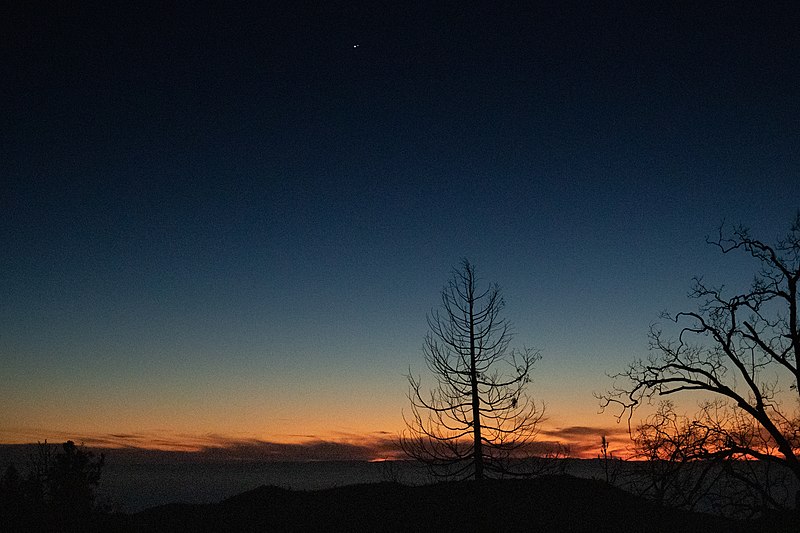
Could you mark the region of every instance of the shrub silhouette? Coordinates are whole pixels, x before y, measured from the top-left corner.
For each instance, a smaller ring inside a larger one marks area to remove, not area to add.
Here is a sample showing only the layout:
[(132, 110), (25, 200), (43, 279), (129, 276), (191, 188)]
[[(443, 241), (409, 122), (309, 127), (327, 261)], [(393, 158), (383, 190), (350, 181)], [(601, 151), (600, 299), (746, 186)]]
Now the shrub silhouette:
[(56, 455), (54, 463), (49, 470), (47, 485), (51, 508), (56, 519), (65, 524), (79, 524), (88, 522), (94, 505), (94, 490), (98, 484), (105, 458), (102, 453), (99, 458), (95, 458), (93, 452), (86, 452), (76, 446), (71, 440), (63, 444), (63, 454)]
[(62, 453), (54, 453), (55, 447), (45, 442), (39, 444), (36, 454), (31, 456), (28, 474), (24, 479), (13, 464), (8, 466), (0, 482), (0, 531), (62, 531), (73, 532), (89, 530), (94, 510), (94, 492), (98, 484), (105, 461), (104, 453), (97, 457), (91, 452), (83, 450), (72, 441), (62, 443)]

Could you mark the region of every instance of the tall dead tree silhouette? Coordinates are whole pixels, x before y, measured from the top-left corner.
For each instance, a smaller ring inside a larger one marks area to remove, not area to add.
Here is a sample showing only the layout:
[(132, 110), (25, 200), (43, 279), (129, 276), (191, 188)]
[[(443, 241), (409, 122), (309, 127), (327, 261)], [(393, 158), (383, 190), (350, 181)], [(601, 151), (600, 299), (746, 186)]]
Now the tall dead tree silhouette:
[[(705, 239), (725, 254), (741, 251), (750, 256), (759, 267), (748, 290), (729, 295), (697, 278), (690, 296), (701, 301), (698, 310), (674, 315), (664, 314), (663, 318), (679, 325), (672, 339), (656, 326), (650, 327), (651, 353), (647, 361), (637, 360), (618, 376), (613, 389), (601, 398), (602, 407), (619, 406), (621, 418), (627, 413), (629, 423), (637, 407), (655, 397), (689, 393), (702, 395), (699, 413), (692, 417), (690, 424), (693, 434), (702, 435), (702, 439), (693, 439), (691, 457), (720, 460), (751, 459), (785, 466), (800, 482), (800, 323), (798, 319), (798, 285), (800, 281), (800, 215), (798, 211), (788, 234), (772, 245), (753, 238), (746, 227), (735, 227), (728, 234), (722, 226), (715, 239)], [(800, 494), (798, 490), (795, 505), (800, 511)], [(757, 487), (757, 480), (743, 480)], [(760, 486), (766, 497), (768, 487)]]
[(483, 479), (489, 473), (524, 474), (526, 470), (512, 467), (510, 459), (518, 457), (533, 440), (544, 412), (524, 393), (534, 364), (540, 357), (539, 351), (529, 349), (515, 350), (508, 348), (512, 338), (509, 323), (500, 315), (505, 303), (497, 284), (479, 291), (473, 266), (465, 259), (442, 291), (442, 306), (428, 315), (429, 332), (425, 339), (423, 350), (426, 364), (436, 381), (436, 386), (428, 392), (423, 391), (422, 381), (409, 373), (411, 417), (404, 416), (407, 428), (400, 439), (401, 447), (407, 455), (426, 464), (436, 476)]

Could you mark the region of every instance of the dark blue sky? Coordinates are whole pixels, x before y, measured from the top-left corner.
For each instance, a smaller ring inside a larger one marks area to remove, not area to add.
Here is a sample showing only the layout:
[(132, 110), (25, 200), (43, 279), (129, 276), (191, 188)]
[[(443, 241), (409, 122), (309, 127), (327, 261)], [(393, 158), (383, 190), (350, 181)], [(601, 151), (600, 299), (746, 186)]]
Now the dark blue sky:
[(799, 18), (794, 8), (675, 5), (634, 8), (551, 5), (509, 9), (459, 3), (440, 8), (381, 5), (250, 11), (137, 7), (99, 12), (72, 8), (11, 13), (2, 23), (1, 213), (0, 371), (12, 410), (0, 414), (0, 439), (45, 438), (50, 431), (249, 435), (279, 440), (291, 434), (359, 434), (400, 428), (407, 366), (421, 369), (425, 314), (434, 306), (451, 267), (467, 256), (486, 280), (502, 284), (520, 344), (540, 347), (544, 355), (532, 393), (548, 403), (554, 425), (605, 424), (590, 393), (608, 386), (604, 374), (645, 353), (647, 328), (661, 310), (692, 307), (685, 297), (693, 275), (747, 282), (746, 262), (719, 257), (703, 240), (724, 220), (745, 224), (769, 241), (786, 230), (800, 203)]

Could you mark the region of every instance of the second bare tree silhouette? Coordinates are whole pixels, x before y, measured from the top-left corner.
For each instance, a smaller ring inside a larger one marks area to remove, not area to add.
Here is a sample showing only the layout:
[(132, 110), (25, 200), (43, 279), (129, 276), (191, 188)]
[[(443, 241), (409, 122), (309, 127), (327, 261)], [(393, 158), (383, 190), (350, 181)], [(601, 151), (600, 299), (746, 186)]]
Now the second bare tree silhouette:
[[(654, 448), (650, 442), (645, 448), (660, 452), (674, 448), (680, 456), (691, 460), (700, 459), (727, 463), (731, 474), (753, 489), (767, 508), (776, 503), (771, 486), (760, 476), (753, 475), (736, 466), (755, 460), (766, 466), (775, 465), (788, 471), (800, 483), (800, 305), (800, 215), (798, 211), (787, 235), (772, 245), (752, 237), (747, 227), (737, 226), (729, 234), (720, 226), (717, 238), (706, 240), (724, 254), (742, 252), (755, 261), (757, 268), (749, 288), (735, 292), (723, 286), (715, 287), (696, 277), (691, 296), (700, 301), (699, 310), (663, 315), (666, 322), (676, 324), (671, 333), (664, 333), (659, 325), (652, 326), (650, 336), (651, 354), (647, 360), (636, 360), (617, 376), (613, 389), (601, 397), (603, 407), (619, 406), (618, 416), (630, 422), (637, 408), (659, 397), (685, 396), (697, 398), (700, 409), (696, 414), (680, 417), (670, 408), (658, 419), (645, 425), (643, 435), (659, 444)], [(795, 507), (800, 513), (800, 493), (795, 493)]]

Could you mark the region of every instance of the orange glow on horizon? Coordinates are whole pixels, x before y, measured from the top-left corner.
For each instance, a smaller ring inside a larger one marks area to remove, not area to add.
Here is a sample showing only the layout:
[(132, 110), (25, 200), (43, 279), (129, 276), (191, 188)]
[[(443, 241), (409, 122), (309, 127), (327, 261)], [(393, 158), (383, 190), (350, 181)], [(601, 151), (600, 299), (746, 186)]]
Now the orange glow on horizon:
[[(398, 432), (377, 431), (367, 432), (330, 432), (318, 434), (260, 435), (239, 433), (227, 434), (208, 433), (198, 434), (165, 431), (116, 432), (112, 433), (52, 431), (20, 428), (16, 430), (0, 430), (0, 444), (28, 444), (46, 441), (56, 443), (72, 440), (89, 448), (135, 450), (270, 460), (299, 459), (317, 460), (324, 459), (353, 459), (375, 461), (403, 459), (404, 455), (397, 445)], [(560, 446), (567, 446), (567, 457), (585, 459), (597, 458), (600, 454), (600, 438), (605, 435), (609, 443), (609, 450), (615, 458), (626, 459), (631, 456), (630, 441), (626, 428), (612, 427), (567, 426), (544, 428), (532, 447), (538, 453), (545, 453)]]

